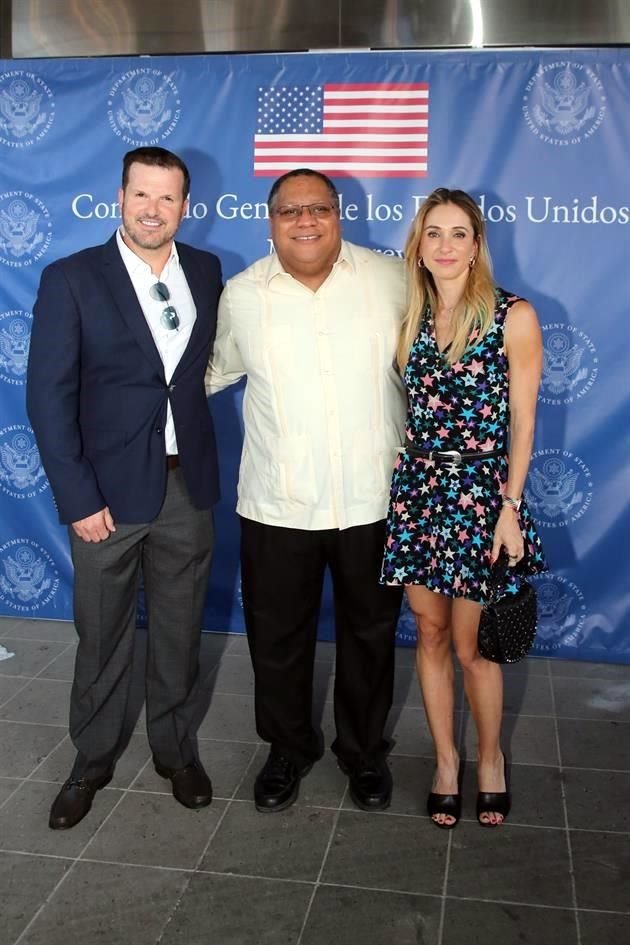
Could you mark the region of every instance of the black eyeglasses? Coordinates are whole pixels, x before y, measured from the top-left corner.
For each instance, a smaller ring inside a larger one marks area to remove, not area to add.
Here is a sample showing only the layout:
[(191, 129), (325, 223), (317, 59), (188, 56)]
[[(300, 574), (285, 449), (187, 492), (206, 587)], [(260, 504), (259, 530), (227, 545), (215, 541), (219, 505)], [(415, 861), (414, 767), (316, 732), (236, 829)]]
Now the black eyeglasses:
[[(168, 304), (162, 312), (160, 318), (161, 325), (168, 330), (178, 330), (180, 323), (180, 319), (174, 306)], [(157, 301), (168, 302), (170, 299), (170, 292), (167, 286), (159, 280), (150, 287), (149, 293), (152, 299)]]
[(314, 204), (290, 205), (280, 207), (271, 211), (272, 215), (277, 216), (286, 221), (292, 221), (300, 218), (305, 211), (312, 217), (321, 219), (328, 218), (333, 212), (338, 210), (337, 205), (324, 203), (312, 203)]

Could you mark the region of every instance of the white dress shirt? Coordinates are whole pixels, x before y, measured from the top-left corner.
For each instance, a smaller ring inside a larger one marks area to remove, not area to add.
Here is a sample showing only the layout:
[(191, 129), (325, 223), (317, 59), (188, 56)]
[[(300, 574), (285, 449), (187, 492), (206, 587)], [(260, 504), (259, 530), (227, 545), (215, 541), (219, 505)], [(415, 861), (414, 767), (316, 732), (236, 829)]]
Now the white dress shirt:
[[(119, 228), (117, 232), (117, 244), (164, 367), (165, 379), (168, 384), (188, 343), (196, 317), (196, 307), (178, 256), (176, 246), (172, 244), (170, 256), (159, 277), (154, 275), (150, 266), (132, 251), (124, 242)], [(167, 418), (165, 426), (165, 438), (166, 454), (178, 454), (177, 443), (170, 401), (167, 406)], [(164, 327), (161, 322), (161, 314), (168, 304), (176, 309), (180, 324), (176, 330)], [(168, 302), (151, 298), (150, 289), (158, 280), (168, 287), (170, 298)]]
[(393, 362), (406, 301), (405, 276), (403, 262), (343, 241), (339, 257), (326, 281), (315, 293), (284, 271), (275, 253), (260, 260), (227, 282), (220, 302), (216, 343), (206, 378), (206, 389), (213, 393), (247, 375), (243, 409), (245, 431), (239, 478), (237, 511), (241, 516), (267, 524), (306, 529), (346, 528), (378, 521), (386, 516), (392, 470), (403, 434), (406, 406), (403, 386)]

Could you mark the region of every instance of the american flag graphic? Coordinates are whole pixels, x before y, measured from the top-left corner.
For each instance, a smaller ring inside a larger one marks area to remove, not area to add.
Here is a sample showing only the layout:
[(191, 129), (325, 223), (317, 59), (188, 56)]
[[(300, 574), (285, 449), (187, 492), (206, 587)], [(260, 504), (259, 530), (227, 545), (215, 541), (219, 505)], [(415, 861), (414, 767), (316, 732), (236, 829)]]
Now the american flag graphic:
[(254, 140), (254, 176), (278, 176), (294, 168), (307, 166), (332, 175), (362, 177), (425, 177), (428, 169), (428, 121), (429, 87), (427, 83), (344, 84), (259, 88), (257, 129)]

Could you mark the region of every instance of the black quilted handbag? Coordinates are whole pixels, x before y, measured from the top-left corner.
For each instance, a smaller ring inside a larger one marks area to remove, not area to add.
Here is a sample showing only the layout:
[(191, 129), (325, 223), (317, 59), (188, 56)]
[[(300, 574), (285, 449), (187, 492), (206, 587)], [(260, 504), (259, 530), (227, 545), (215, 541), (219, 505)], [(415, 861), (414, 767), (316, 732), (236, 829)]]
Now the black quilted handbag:
[(495, 663), (512, 663), (520, 660), (527, 655), (533, 644), (536, 635), (537, 619), (537, 602), (535, 588), (524, 579), (520, 579), (520, 586), (516, 594), (499, 595), (508, 571), (507, 556), (503, 549), (491, 571), (490, 584), (490, 601), (483, 607), (478, 630), (478, 649), (481, 656)]

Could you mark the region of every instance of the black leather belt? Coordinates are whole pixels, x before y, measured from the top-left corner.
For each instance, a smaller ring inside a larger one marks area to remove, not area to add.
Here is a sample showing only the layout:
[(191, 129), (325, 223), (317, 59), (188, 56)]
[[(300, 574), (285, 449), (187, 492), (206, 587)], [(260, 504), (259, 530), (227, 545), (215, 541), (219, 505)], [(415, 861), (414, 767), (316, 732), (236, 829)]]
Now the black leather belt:
[(179, 458), (177, 454), (166, 454), (166, 464), (168, 471), (179, 467), (180, 463), (179, 462)]
[(433, 450), (419, 448), (408, 442), (406, 442), (404, 450), (414, 457), (422, 458), (432, 462), (442, 462), (458, 466), (462, 464), (473, 460), (484, 459), (497, 458), (505, 455), (505, 449), (499, 449), (484, 451)]

